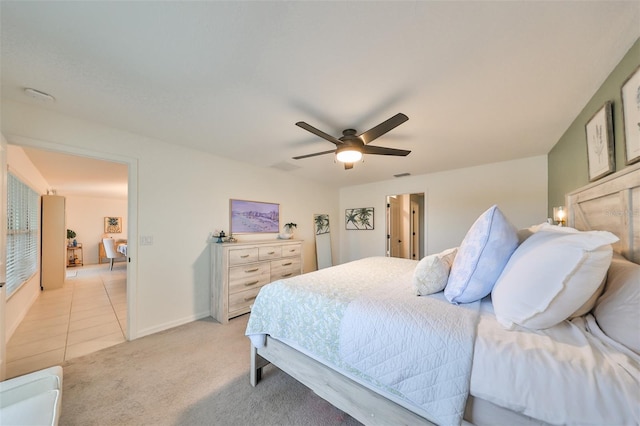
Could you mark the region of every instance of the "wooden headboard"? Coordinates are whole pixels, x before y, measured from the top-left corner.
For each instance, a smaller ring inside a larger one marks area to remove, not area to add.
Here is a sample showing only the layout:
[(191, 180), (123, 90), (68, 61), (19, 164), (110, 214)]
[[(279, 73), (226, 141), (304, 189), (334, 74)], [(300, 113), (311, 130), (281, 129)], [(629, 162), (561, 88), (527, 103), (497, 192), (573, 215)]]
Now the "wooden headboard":
[(568, 210), (568, 225), (580, 230), (605, 230), (611, 232), (620, 238), (620, 241), (613, 246), (614, 250), (633, 262), (640, 264), (640, 163), (638, 163), (572, 192), (566, 195), (565, 200)]

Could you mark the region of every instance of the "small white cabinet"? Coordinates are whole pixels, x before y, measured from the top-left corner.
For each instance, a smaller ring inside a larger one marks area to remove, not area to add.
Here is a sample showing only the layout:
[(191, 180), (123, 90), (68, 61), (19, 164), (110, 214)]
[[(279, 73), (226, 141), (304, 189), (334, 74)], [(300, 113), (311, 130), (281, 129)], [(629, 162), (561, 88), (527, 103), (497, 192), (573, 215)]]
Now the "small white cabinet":
[(302, 274), (302, 240), (270, 240), (269, 241), (224, 243), (212, 243), (211, 254), (212, 275), (211, 292), (211, 316), (221, 323), (227, 323), (229, 319), (249, 312), (254, 301), (261, 287), (273, 281)]

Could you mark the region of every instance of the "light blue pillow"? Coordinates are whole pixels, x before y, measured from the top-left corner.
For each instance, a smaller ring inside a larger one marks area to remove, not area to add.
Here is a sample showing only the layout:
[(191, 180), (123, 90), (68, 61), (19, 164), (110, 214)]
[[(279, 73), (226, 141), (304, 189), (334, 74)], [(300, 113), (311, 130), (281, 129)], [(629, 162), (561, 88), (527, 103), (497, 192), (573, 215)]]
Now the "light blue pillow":
[(492, 290), (495, 283), (518, 245), (517, 229), (510, 223), (495, 204), (481, 215), (470, 228), (460, 246), (451, 269), (444, 294), (447, 299), (454, 304), (474, 302), (488, 295)]

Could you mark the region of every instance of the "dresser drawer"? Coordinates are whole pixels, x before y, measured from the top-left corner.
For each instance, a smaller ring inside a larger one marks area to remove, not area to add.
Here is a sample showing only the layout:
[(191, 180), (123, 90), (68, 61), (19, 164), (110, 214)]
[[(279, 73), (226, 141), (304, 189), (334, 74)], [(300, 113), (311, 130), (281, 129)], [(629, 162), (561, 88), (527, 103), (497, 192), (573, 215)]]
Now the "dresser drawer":
[(268, 247), (260, 247), (259, 250), (259, 259), (261, 260), (265, 260), (276, 259), (281, 257), (281, 248), (279, 247), (272, 247), (266, 246)]
[(242, 249), (229, 250), (229, 265), (236, 265), (244, 263), (254, 262), (259, 260), (259, 252), (258, 248), (248, 248)]
[(222, 324), (228, 323), (229, 319), (245, 314), (251, 311), (252, 306), (261, 288), (270, 282), (300, 275), (303, 263), (302, 243), (298, 240), (285, 240), (276, 239), (265, 241), (222, 243), (212, 242), (211, 252), (211, 315)]
[(281, 256), (283, 257), (287, 257), (300, 256), (301, 252), (301, 245), (297, 244), (298, 245), (285, 245), (281, 247)]
[(229, 295), (229, 318), (250, 311), (250, 308), (257, 296), (260, 289), (260, 287), (251, 289)]
[(301, 262), (300, 258), (283, 258), (275, 261), (271, 261), (271, 281), (292, 277), (300, 274), (301, 266)]
[(246, 290), (250, 288), (262, 286), (270, 281), (270, 265), (267, 261), (261, 263), (257, 263), (231, 267), (229, 269), (229, 294)]

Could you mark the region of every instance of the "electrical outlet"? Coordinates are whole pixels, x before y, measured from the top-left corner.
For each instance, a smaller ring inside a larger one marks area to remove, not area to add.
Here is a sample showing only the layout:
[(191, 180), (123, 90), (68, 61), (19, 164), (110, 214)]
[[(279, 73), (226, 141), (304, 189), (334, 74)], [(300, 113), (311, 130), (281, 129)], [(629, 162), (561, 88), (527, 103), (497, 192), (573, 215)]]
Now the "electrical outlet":
[(153, 245), (153, 236), (141, 236), (139, 237), (140, 243), (140, 245)]

